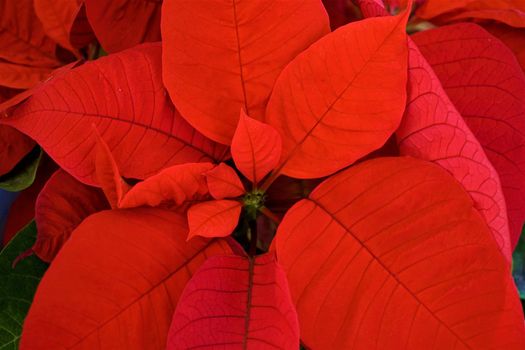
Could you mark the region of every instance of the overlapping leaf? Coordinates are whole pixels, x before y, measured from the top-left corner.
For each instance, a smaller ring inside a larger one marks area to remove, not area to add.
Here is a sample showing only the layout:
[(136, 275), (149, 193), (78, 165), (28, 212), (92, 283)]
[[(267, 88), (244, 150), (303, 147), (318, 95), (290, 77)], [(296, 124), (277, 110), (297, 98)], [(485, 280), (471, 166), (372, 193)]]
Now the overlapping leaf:
[(130, 350), (139, 349), (165, 349), (166, 340), (174, 309), (186, 283), (207, 257), (217, 254), (228, 254), (232, 251), (225, 242), (195, 239), (185, 244), (187, 232), (185, 218), (176, 213), (160, 209), (143, 208), (130, 210), (105, 211), (89, 217), (73, 232), (70, 239), (57, 256), (41, 282), (24, 325), (20, 349), (100, 349), (125, 348)]
[(242, 107), (247, 114), (256, 119), (261, 120), (275, 81), (283, 67), (299, 53), (329, 31), (328, 19), (320, 0), (289, 1), (281, 0), (270, 2), (257, 0), (253, 1), (243, 1), (235, 0), (228, 2), (217, 0), (191, 2), (178, 0), (165, 0), (163, 4), (162, 21), (164, 80), (171, 97), (185, 118), (198, 130), (215, 141), (227, 144), (231, 142), (239, 117), (239, 111)]
[(32, 249), (37, 256), (43, 260), (48, 262), (52, 261), (65, 242), (66, 242), (74, 229), (86, 218), (90, 215), (109, 208), (109, 206), (101, 190), (96, 188), (85, 185), (79, 182), (67, 173), (60, 169), (52, 175), (40, 193), (36, 201), (35, 218), (38, 230), (37, 240)]
[(283, 138), (283, 151), (278, 169), (285, 175), (300, 178), (322, 177), (348, 166), (356, 160), (382, 146), (398, 126), (404, 109), (406, 96), (407, 56), (405, 27), (406, 14), (402, 16), (368, 19), (349, 24), (319, 40), (288, 65), (278, 79), (266, 111), (266, 122), (276, 128)]
[(233, 200), (221, 199), (223, 200), (216, 200), (208, 201), (196, 204), (190, 207), (187, 213), (189, 229), (188, 239), (198, 236), (207, 237), (225, 237), (231, 234), (234, 230), (238, 223), (241, 212), (242, 206), (240, 202)]
[(302, 339), (308, 348), (317, 349), (517, 349), (525, 348), (525, 332), (521, 305), (511, 278), (507, 261), (502, 257), (484, 221), (463, 189), (447, 172), (434, 164), (411, 158), (398, 157), (371, 160), (350, 168), (328, 179), (290, 210), (278, 228), (276, 249), (279, 261), (287, 273), (292, 296), (298, 312)]
[(212, 197), (216, 199), (233, 198), (240, 196), (245, 193), (244, 186), (241, 181), (235, 170), (224, 163), (221, 163), (214, 168), (206, 173), (206, 178), (209, 191)]
[(186, 287), (177, 306), (170, 329), (167, 350), (201, 348), (258, 349), (299, 349), (299, 326), (284, 272), (277, 262), (273, 253), (253, 258), (241, 256), (216, 256), (207, 260), (195, 274)]
[(85, 0), (87, 12), (87, 16), (96, 35), (103, 48), (108, 52), (113, 53), (127, 49), (144, 42), (153, 42), (160, 41), (160, 20), (162, 0)]
[(483, 148), (489, 160), (499, 174), (507, 207), (510, 227), (511, 247), (516, 246), (525, 218), (525, 159), (525, 76), (511, 51), (480, 27), (474, 24), (458, 24), (420, 33), (413, 36), (415, 42), (440, 80), (445, 91)]
[[(1, 189), (13, 192), (18, 192), (26, 189), (34, 183), (39, 165), (43, 154), (40, 148), (35, 147), (8, 173), (0, 177), (0, 189)], [(17, 147), (16, 143), (11, 146)]]
[(94, 123), (114, 155), (122, 175), (131, 178), (145, 178), (170, 165), (222, 158), (226, 149), (205, 138), (185, 122), (171, 103), (163, 87), (161, 79), (161, 44), (145, 44), (135, 48), (91, 62), (67, 72), (38, 89), (28, 101), (12, 112), (10, 118), (0, 119), (0, 123), (5, 123), (15, 127), (35, 139), (60, 166), (81, 181), (90, 184), (95, 183), (94, 164), (96, 138), (91, 134)]
[(419, 51), (416, 45), (410, 39), (409, 44), (409, 97), (404, 118), (396, 135), (401, 154), (408, 155), (434, 162), (450, 172), (463, 186), (471, 196), (476, 206), (487, 222), (499, 247), (510, 263), (511, 249), (506, 205), (498, 174), (488, 159), (479, 142), (471, 131), (446, 94), (431, 67)]
[(0, 125), (0, 175), (4, 175), (13, 169), (18, 162), (34, 147), (35, 143), (30, 139), (18, 131), (8, 126)]
[(17, 350), (22, 330), (22, 325), (30, 306), (39, 282), (47, 267), (47, 265), (34, 256), (25, 259), (19, 262), (13, 268), (13, 263), (19, 255), (31, 247), (36, 237), (36, 227), (33, 222), (16, 235), (14, 239), (0, 252), (0, 348), (3, 350)]

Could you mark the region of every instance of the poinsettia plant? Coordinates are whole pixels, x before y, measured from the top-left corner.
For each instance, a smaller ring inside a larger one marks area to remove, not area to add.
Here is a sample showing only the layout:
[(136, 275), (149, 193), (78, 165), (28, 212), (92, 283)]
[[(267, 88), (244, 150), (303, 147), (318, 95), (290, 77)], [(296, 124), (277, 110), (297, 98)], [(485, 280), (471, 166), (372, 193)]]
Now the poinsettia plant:
[(525, 65), (519, 59), (525, 38), (525, 4), (519, 1), (428, 1), (335, 0), (219, 1), (0, 0), (0, 40), (10, 44), (0, 50), (0, 188), (20, 195), (1, 196), (11, 206), (4, 231), (5, 246), (0, 255), (0, 349), (230, 349), (524, 349), (525, 321), (512, 271), (512, 259), (525, 219)]

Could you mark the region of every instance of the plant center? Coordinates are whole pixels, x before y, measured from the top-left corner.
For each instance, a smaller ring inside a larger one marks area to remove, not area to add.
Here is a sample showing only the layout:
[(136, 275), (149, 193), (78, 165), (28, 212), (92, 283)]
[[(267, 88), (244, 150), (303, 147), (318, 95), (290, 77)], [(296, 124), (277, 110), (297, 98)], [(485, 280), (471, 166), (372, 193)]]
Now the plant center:
[(257, 189), (246, 194), (243, 199), (244, 206), (249, 220), (255, 220), (257, 216), (258, 211), (263, 207), (266, 197), (264, 191)]

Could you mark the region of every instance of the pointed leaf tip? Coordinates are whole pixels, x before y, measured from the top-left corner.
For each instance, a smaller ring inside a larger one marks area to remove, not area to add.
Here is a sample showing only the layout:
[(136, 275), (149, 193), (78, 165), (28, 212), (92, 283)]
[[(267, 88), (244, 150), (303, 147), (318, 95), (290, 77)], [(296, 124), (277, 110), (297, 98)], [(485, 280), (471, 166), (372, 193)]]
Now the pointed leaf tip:
[(216, 199), (233, 198), (243, 195), (245, 192), (244, 186), (234, 169), (224, 163), (220, 163), (220, 164), (205, 174), (209, 191), (212, 197)]
[(269, 172), (275, 168), (281, 156), (282, 146), (281, 136), (277, 130), (271, 126), (251, 118), (241, 109), (239, 122), (232, 141), (231, 148), (231, 153), (237, 167), (243, 174), (247, 178), (255, 184), (261, 181)]
[(187, 215), (189, 228), (188, 240), (196, 236), (209, 237), (226, 237), (232, 233), (238, 223), (242, 207), (241, 203), (231, 200), (215, 200), (196, 204), (189, 208)]

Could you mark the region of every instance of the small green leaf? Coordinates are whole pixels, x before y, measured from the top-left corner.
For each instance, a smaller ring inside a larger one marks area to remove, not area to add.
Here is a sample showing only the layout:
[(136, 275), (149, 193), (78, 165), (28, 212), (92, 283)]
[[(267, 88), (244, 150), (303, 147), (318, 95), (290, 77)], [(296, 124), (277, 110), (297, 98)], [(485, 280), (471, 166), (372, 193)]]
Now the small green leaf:
[(33, 221), (18, 233), (0, 253), (0, 350), (14, 350), (18, 349), (18, 343), (21, 335), (23, 322), (31, 304), (34, 294), (42, 276), (47, 268), (46, 264), (33, 255), (20, 261), (14, 269), (12, 266), (13, 261), (22, 253), (30, 248), (33, 244), (36, 238), (36, 225)]
[(0, 189), (12, 192), (16, 192), (21, 191), (29, 187), (34, 182), (39, 163), (42, 156), (42, 152), (40, 148), (36, 147), (17, 164), (14, 169), (7, 174), (0, 176)]
[(520, 297), (522, 300), (525, 299), (525, 226), (524, 228), (521, 237), (515, 250), (513, 254), (513, 267), (512, 272), (515, 282), (520, 294)]

